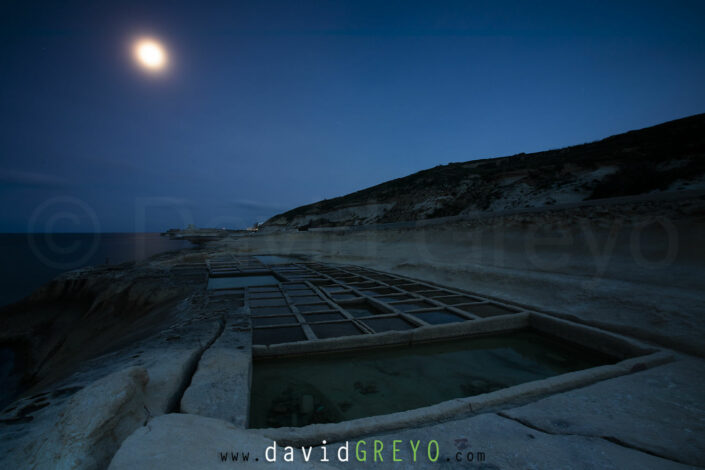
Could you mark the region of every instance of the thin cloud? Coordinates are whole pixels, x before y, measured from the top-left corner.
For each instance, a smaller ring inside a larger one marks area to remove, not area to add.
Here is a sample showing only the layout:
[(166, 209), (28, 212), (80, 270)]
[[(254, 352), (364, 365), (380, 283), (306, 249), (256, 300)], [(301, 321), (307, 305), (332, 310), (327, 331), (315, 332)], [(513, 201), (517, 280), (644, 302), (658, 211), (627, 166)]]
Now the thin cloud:
[(65, 178), (55, 175), (43, 173), (8, 169), (0, 169), (0, 182), (4, 185), (47, 188), (48, 187), (64, 187), (69, 185), (69, 181)]

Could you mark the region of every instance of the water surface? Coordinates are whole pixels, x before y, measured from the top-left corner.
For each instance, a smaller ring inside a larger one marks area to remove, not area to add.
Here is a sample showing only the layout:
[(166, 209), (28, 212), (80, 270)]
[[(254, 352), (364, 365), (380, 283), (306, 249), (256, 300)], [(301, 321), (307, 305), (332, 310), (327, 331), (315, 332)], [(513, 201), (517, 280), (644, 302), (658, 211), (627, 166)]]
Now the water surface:
[(250, 415), (250, 426), (254, 428), (292, 426), (341, 421), (419, 408), (456, 398), (476, 395), (527, 382), (600, 365), (617, 362), (616, 360), (530, 331), (441, 343), (294, 358), (258, 360), (254, 363)]
[(156, 233), (104, 233), (100, 234), (82, 233), (61, 233), (57, 234), (0, 234), (0, 289), (0, 306), (19, 300), (63, 272), (91, 265), (114, 264), (144, 259), (158, 253), (191, 247), (191, 243), (184, 241), (173, 241)]
[(243, 276), (221, 277), (213, 277), (208, 279), (208, 289), (228, 289), (249, 287), (256, 286), (266, 286), (277, 285), (279, 281), (274, 277), (270, 275), (257, 275), (253, 276)]

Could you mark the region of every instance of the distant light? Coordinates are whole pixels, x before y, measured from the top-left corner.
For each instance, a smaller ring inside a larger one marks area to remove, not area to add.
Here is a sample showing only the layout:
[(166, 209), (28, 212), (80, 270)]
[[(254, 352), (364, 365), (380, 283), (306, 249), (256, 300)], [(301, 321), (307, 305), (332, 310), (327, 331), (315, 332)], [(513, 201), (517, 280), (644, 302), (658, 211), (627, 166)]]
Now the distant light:
[(159, 71), (165, 68), (167, 61), (167, 55), (163, 46), (155, 40), (151, 39), (142, 39), (137, 41), (134, 46), (134, 54), (136, 59), (141, 66), (151, 71)]

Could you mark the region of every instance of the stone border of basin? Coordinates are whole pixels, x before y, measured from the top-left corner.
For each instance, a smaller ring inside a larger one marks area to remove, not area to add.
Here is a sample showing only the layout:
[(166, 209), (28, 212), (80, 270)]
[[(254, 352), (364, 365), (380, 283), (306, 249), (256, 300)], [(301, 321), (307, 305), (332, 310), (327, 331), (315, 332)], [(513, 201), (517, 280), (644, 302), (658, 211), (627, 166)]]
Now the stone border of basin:
[(282, 444), (295, 446), (318, 445), (324, 440), (330, 443), (365, 435), (412, 427), (487, 412), (509, 403), (525, 402), (671, 362), (675, 357), (669, 352), (663, 351), (627, 337), (588, 326), (534, 312), (502, 316), (456, 324), (418, 328), (414, 330), (276, 345), (253, 347), (253, 359), (295, 355), (302, 355), (424, 343), (435, 341), (472, 337), (529, 328), (621, 359), (618, 363), (590, 368), (513, 386), (485, 394), (445, 401), (437, 404), (412, 410), (362, 418), (337, 423), (315, 424), (300, 427), (260, 428), (258, 432)]
[(527, 329), (531, 329), (622, 359), (641, 356), (658, 350), (640, 342), (620, 335), (537, 312), (522, 312), (469, 321), (439, 325), (424, 326), (409, 330), (391, 331), (367, 335), (350, 336), (267, 345), (253, 345), (252, 349), (253, 359), (271, 358), (296, 355), (307, 355), (320, 353), (343, 352), (374, 348), (392, 347), (481, 336)]

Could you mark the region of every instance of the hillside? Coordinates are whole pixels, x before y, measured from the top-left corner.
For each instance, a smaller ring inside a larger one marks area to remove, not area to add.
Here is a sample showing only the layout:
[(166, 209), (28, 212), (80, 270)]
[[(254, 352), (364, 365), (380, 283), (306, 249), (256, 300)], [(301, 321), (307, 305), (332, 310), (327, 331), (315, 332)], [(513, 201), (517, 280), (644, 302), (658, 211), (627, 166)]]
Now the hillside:
[(522, 208), (541, 207), (615, 197), (705, 188), (705, 113), (609, 137), (599, 141), (548, 151), (442, 165), (343, 196), (296, 208), (273, 217), (266, 222), (264, 226), (286, 228), (307, 228), (384, 223), (419, 220), (450, 216), (485, 213)]

